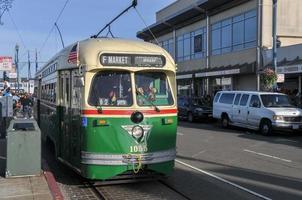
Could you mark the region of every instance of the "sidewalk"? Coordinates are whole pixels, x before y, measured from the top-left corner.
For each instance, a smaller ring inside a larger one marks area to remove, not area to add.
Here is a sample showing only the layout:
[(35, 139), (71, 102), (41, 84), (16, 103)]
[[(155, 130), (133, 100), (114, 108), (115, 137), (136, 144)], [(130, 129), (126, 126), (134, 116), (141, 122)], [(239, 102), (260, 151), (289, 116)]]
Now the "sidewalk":
[(43, 174), (39, 176), (30, 177), (6, 178), (5, 179), (6, 157), (6, 139), (0, 139), (0, 200), (4, 199), (11, 200), (49, 200), (53, 199), (47, 182)]

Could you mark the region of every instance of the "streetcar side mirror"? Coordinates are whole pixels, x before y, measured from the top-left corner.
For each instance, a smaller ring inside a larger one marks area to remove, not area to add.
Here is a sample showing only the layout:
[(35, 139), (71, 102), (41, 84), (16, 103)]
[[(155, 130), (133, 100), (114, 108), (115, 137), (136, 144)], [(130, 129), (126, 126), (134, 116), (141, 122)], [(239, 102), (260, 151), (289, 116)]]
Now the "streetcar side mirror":
[(84, 87), (84, 78), (82, 77), (76, 77), (75, 82), (75, 83), (74, 87), (78, 87), (79, 88)]

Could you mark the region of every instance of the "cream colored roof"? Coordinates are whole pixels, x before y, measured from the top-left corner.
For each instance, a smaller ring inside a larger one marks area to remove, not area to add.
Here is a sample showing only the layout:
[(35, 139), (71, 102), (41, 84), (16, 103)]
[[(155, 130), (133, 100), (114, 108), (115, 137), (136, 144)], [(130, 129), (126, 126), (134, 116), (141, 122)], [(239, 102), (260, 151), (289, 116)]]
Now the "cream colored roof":
[[(105, 53), (115, 53), (136, 54), (140, 54), (161, 55), (165, 56), (166, 60), (166, 64), (165, 68), (171, 70), (175, 71), (175, 63), (172, 57), (164, 49), (157, 45), (151, 43), (138, 40), (121, 39), (113, 38), (90, 38), (79, 42), (79, 51), (80, 65), (86, 65), (92, 67), (101, 66), (99, 59), (100, 54)], [(73, 68), (77, 67), (76, 65), (70, 64), (67, 62), (69, 54), (72, 48), (76, 43), (74, 43), (63, 49), (52, 58), (39, 72), (41, 73), (46, 66), (55, 62), (58, 62), (58, 69)]]

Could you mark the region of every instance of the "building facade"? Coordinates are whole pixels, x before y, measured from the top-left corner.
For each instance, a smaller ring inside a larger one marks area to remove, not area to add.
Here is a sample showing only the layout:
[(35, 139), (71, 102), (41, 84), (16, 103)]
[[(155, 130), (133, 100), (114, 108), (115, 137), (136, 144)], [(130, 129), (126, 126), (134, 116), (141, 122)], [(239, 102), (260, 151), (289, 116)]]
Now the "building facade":
[[(34, 92), (34, 79), (27, 80), (29, 79), (26, 78), (21, 78), (19, 84), (19, 92), (22, 93), (28, 93), (33, 94)], [(13, 78), (10, 78), (9, 82), (10, 88), (13, 92), (18, 91), (18, 86), (17, 79)], [(2, 79), (0, 79), (0, 89), (1, 91), (4, 90), (4, 80)]]
[[(137, 37), (150, 42), (157, 42), (170, 53), (177, 63), (177, 71), (178, 95), (187, 95), (202, 96), (206, 94), (212, 95), (218, 90), (260, 90), (260, 74), (262, 69), (268, 65), (268, 58), (265, 52), (272, 48), (273, 43), (272, 32), (273, 5), (272, 0), (178, 0), (166, 7), (156, 13), (156, 22), (143, 30), (137, 33)], [(302, 0), (278, 0), (277, 21), (277, 36), (280, 47), (284, 47), (302, 43), (302, 28), (300, 25), (302, 21), (302, 15), (299, 14), (301, 9), (302, 4)]]

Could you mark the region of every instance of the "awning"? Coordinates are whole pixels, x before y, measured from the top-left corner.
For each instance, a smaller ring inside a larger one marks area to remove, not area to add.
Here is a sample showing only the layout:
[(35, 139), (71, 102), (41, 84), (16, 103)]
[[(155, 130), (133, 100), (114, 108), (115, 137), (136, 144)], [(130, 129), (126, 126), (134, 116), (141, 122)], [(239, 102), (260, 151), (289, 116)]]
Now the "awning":
[(141, 31), (137, 32), (137, 37), (146, 41), (154, 39), (150, 31), (151, 30), (155, 37), (158, 37), (165, 34), (170, 32), (174, 29), (177, 29), (184, 26), (189, 25), (196, 22), (206, 18), (206, 14), (207, 12), (210, 16), (224, 9), (237, 6), (238, 5), (246, 2), (250, 0), (205, 0), (200, 0), (195, 3), (192, 3), (192, 5), (180, 11), (175, 13), (169, 17), (161, 21), (159, 21), (147, 27)]
[(194, 74), (196, 78), (203, 77), (223, 76), (239, 74), (248, 74), (255, 73), (256, 71), (256, 62), (252, 62), (254, 63), (247, 63), (235, 65), (223, 66), (219, 67), (211, 68), (195, 71), (185, 72), (177, 73), (177, 79), (188, 78), (193, 78), (188, 76)]

